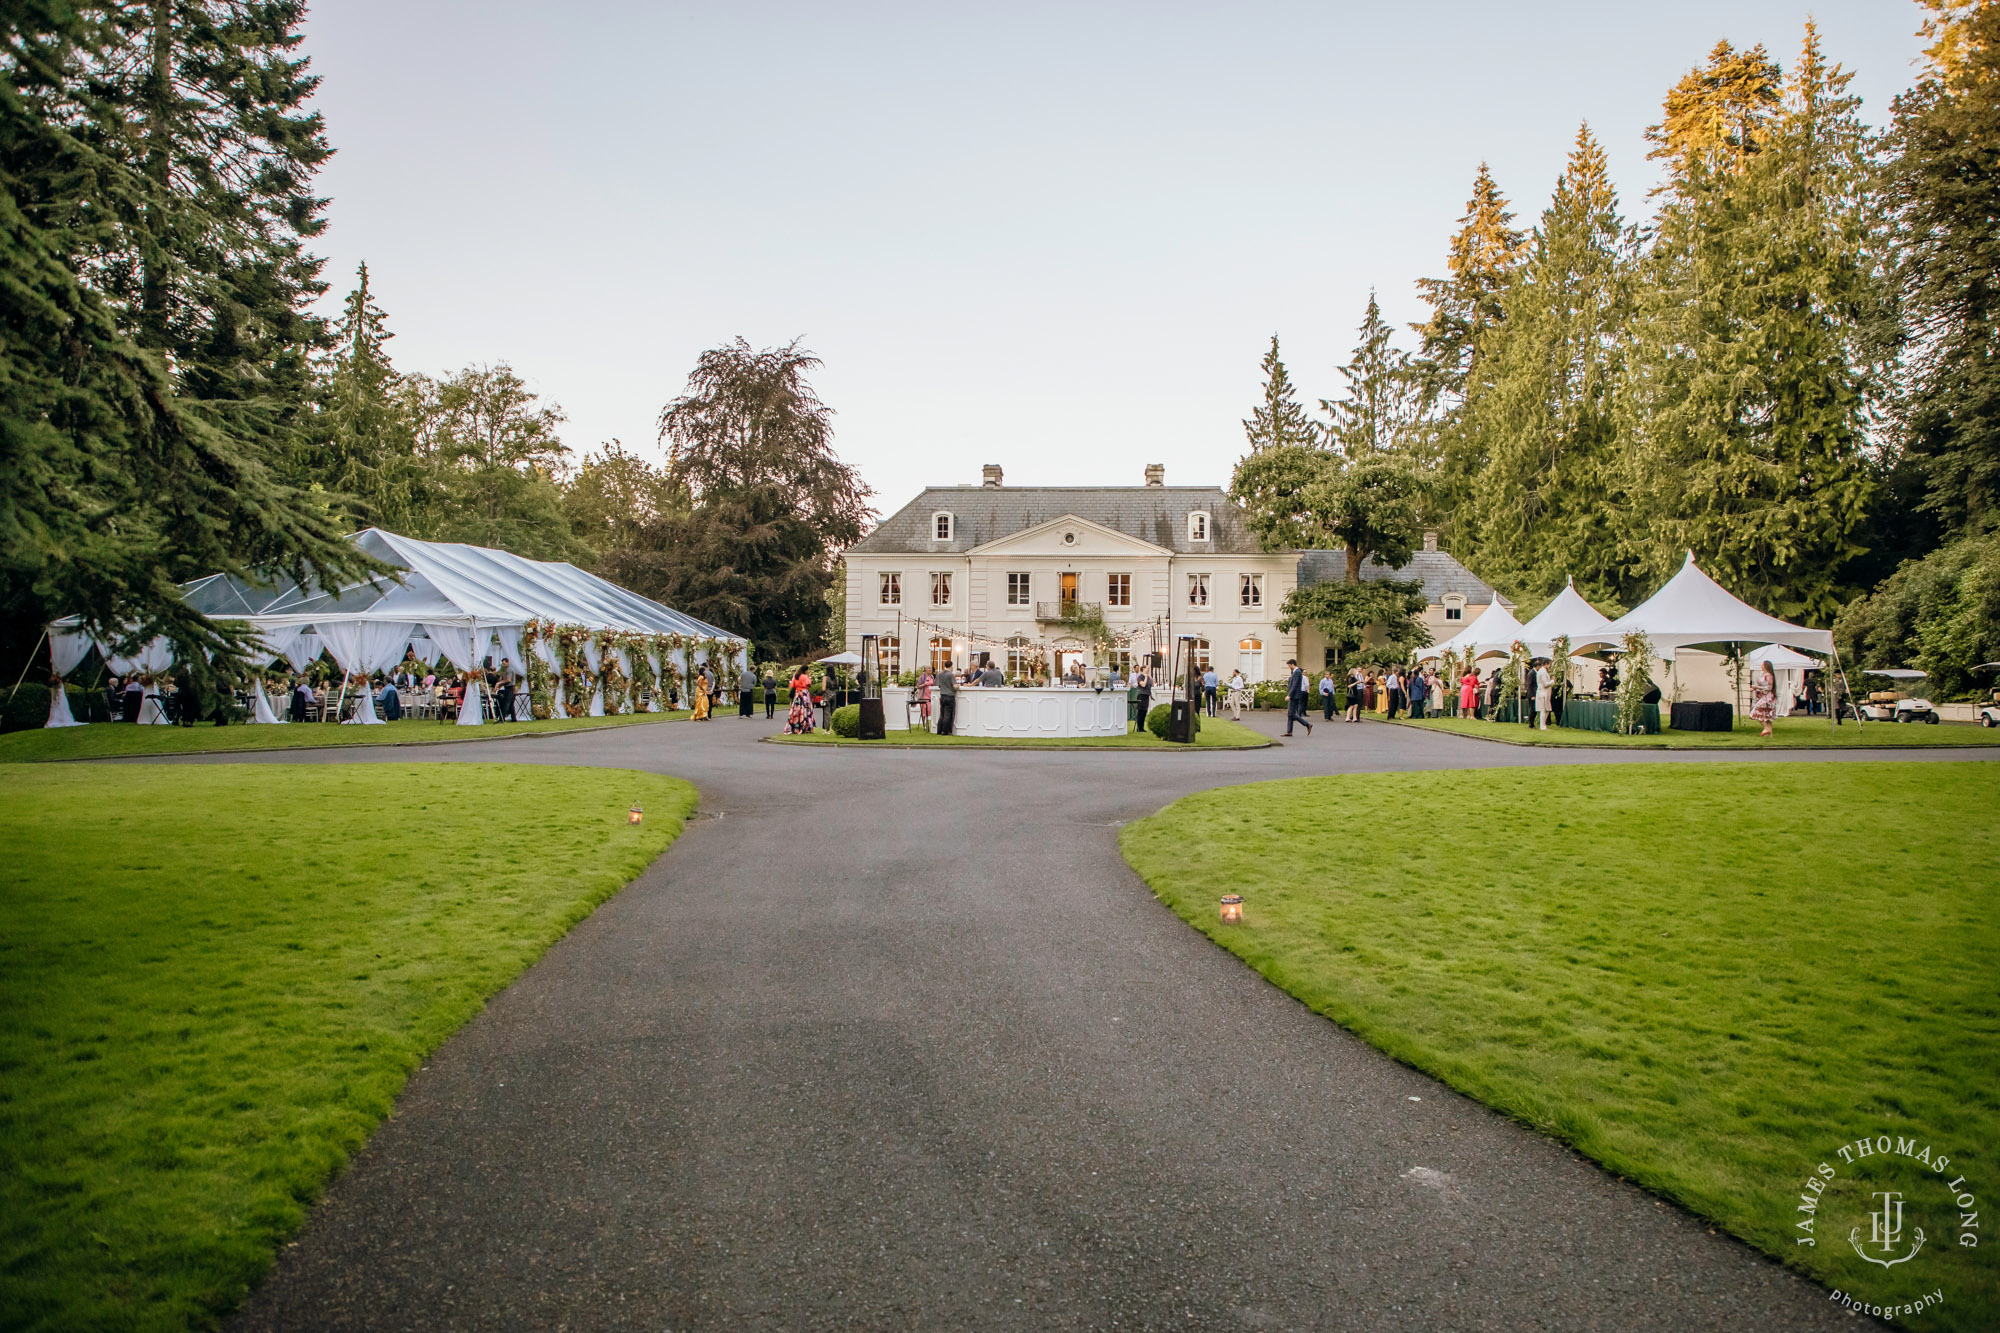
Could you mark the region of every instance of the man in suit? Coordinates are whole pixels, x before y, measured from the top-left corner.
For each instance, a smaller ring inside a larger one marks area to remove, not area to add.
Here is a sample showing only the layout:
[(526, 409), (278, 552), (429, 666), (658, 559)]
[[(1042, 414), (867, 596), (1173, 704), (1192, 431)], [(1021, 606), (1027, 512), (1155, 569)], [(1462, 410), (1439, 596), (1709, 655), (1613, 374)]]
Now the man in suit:
[(1309, 736), (1313, 730), (1307, 715), (1308, 692), (1304, 673), (1295, 659), (1288, 659), (1289, 674), (1288, 681), (1288, 708), (1286, 737), (1292, 736), (1295, 723), (1304, 725)]

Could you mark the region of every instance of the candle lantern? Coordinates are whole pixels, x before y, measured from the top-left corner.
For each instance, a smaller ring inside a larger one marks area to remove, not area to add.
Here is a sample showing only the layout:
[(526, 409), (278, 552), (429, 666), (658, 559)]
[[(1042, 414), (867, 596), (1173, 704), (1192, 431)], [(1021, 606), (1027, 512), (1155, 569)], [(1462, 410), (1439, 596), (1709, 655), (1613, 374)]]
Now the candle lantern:
[(1229, 894), (1222, 897), (1220, 901), (1220, 915), (1222, 923), (1231, 924), (1241, 924), (1243, 920), (1243, 899), (1241, 895)]
[(630, 809), (628, 813), (628, 824), (637, 825), (641, 823), (643, 818), (643, 811), (641, 806), (635, 803)]

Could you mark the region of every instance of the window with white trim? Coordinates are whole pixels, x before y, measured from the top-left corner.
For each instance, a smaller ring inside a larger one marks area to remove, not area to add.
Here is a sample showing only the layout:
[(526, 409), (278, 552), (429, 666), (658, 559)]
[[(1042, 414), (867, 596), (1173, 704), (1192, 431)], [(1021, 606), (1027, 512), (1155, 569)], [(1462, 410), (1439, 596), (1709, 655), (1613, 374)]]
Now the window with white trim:
[(944, 636), (933, 636), (930, 641), (930, 668), (934, 673), (952, 669), (954, 663), (955, 647), (953, 638)]
[(1025, 636), (1015, 636), (1007, 640), (1006, 659), (1006, 674), (1009, 679), (1016, 679), (1033, 674), (1038, 661)]
[(1188, 586), (1187, 601), (1189, 606), (1206, 608), (1209, 604), (1209, 585), (1210, 575), (1205, 573), (1190, 573), (1188, 577)]
[(1193, 643), (1192, 652), (1195, 668), (1198, 672), (1205, 673), (1211, 669), (1211, 650), (1209, 641), (1205, 638), (1196, 638)]
[(952, 576), (951, 571), (933, 571), (930, 576), (931, 586), (931, 605), (937, 607), (951, 606)]
[(1113, 573), (1108, 576), (1106, 604), (1115, 607), (1129, 607), (1131, 603), (1131, 573)]
[(1188, 514), (1188, 539), (1192, 542), (1207, 542), (1210, 538), (1210, 514), (1206, 511), (1193, 511)]
[(879, 575), (879, 599), (881, 605), (900, 605), (902, 598), (899, 572), (884, 572)]
[(1446, 596), (1443, 603), (1444, 611), (1444, 620), (1449, 621), (1462, 621), (1465, 602), (1462, 596), (1454, 594)]
[(1239, 583), (1240, 603), (1243, 608), (1261, 608), (1263, 604), (1263, 575), (1259, 573), (1245, 573), (1240, 575)]
[(880, 636), (877, 642), (877, 649), (881, 679), (885, 681), (893, 681), (900, 673), (900, 640), (895, 634)]
[(949, 511), (939, 511), (933, 514), (933, 539), (937, 541), (949, 541), (953, 539), (954, 517)]
[(1008, 572), (1007, 577), (1007, 606), (1026, 606), (1031, 604), (1031, 591), (1032, 583), (1031, 574), (1027, 572)]

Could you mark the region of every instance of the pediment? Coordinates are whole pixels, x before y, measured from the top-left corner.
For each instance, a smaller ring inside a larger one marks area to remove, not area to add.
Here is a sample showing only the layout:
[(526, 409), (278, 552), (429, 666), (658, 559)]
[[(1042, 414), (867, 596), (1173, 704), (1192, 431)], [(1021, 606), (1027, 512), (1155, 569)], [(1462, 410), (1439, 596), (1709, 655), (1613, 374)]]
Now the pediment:
[(1172, 553), (1166, 548), (1133, 537), (1116, 529), (1070, 514), (1066, 514), (973, 548), (968, 554), (988, 555), (1105, 556), (1168, 556)]

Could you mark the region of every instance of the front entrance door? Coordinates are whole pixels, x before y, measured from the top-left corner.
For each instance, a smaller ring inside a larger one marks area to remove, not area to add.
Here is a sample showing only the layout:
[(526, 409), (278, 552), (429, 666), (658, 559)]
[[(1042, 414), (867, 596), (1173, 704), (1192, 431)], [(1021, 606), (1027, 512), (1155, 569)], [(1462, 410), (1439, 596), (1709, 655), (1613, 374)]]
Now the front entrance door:
[(1078, 599), (1078, 575), (1074, 572), (1062, 572), (1060, 576), (1060, 596), (1066, 610), (1074, 605)]

